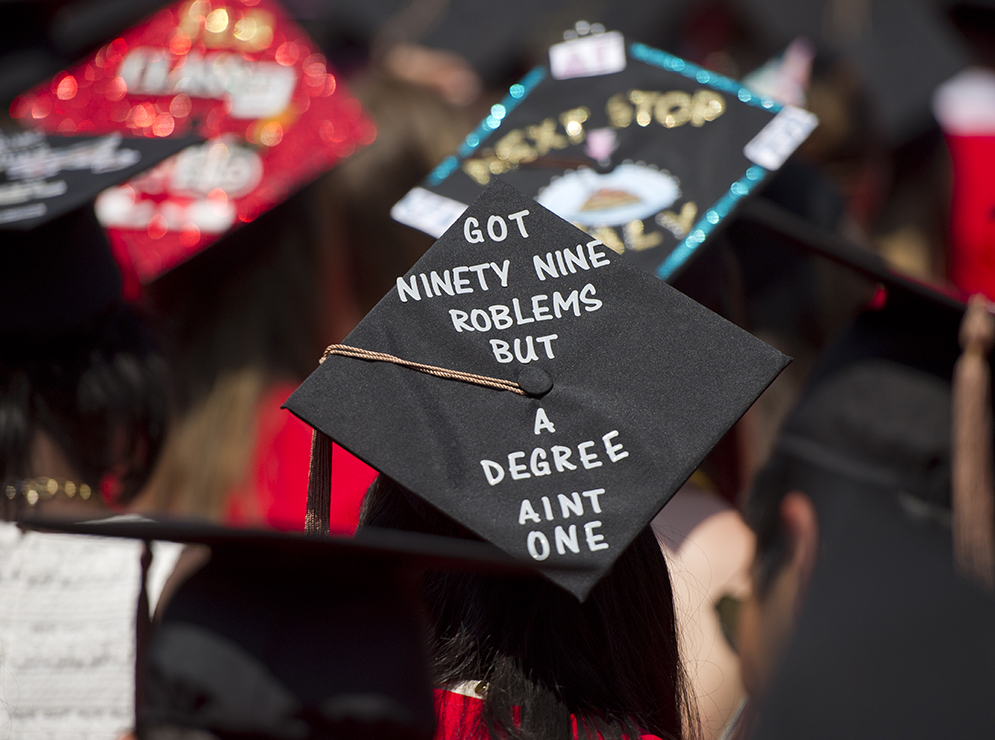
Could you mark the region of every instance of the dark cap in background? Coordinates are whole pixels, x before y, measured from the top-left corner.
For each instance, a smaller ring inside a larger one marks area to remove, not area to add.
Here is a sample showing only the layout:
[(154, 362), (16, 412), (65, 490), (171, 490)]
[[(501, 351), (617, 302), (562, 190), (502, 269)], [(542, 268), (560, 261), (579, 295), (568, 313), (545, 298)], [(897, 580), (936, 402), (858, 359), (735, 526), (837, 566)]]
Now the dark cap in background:
[(122, 281), (106, 237), (95, 216), (91, 202), (104, 190), (149, 168), (198, 140), (195, 136), (172, 139), (145, 139), (112, 134), (101, 136), (51, 136), (36, 132), (6, 132), (0, 136), (0, 335), (42, 334), (74, 329), (120, 300)]

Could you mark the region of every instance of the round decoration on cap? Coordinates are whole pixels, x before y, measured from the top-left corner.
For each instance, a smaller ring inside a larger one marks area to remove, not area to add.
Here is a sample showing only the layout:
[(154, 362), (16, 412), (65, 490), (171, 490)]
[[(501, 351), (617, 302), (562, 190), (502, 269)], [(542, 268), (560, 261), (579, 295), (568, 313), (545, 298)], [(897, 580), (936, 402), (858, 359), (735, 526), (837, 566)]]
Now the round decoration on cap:
[(553, 380), (548, 373), (538, 367), (526, 366), (519, 373), (517, 377), (517, 381), (520, 387), (524, 390), (526, 394), (532, 397), (541, 397), (550, 391), (553, 386)]

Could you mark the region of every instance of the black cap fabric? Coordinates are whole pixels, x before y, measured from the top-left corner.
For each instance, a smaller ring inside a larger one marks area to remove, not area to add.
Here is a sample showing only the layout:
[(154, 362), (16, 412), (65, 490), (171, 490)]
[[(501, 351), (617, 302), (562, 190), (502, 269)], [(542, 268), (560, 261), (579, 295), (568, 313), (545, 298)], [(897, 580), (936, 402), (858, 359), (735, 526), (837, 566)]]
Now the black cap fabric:
[(885, 288), (889, 295), (897, 296), (898, 300), (924, 305), (933, 305), (962, 313), (966, 303), (967, 295), (953, 286), (926, 281), (901, 273), (893, 268), (877, 253), (834, 232), (824, 224), (819, 225), (769, 200), (765, 195), (744, 205), (729, 233), (735, 244), (747, 250), (746, 256), (765, 255), (770, 259), (779, 252), (782, 245), (799, 253), (810, 255), (841, 265), (856, 275), (863, 276)]
[(581, 599), (694, 470), (704, 456), (785, 366), (789, 359), (644, 272), (500, 180), (496, 179), (344, 341), (346, 345), (444, 369), (476, 374), (522, 387), (525, 395), (425, 373), (390, 362), (330, 355), (286, 402), (291, 411), (360, 458), (506, 552), (540, 562), (590, 562), (593, 572), (550, 574), (550, 578)]
[(754, 740), (903, 738), (909, 740), (988, 737), (995, 725), (995, 675), (990, 668), (995, 660), (995, 601), (963, 581), (955, 572), (948, 539), (912, 521), (882, 498), (854, 496), (835, 496), (822, 502), (819, 509), (820, 552), (797, 627), (761, 713)]
[(214, 547), (210, 562), (184, 584), (166, 606), (146, 655), (147, 675), (141, 722), (146, 738), (169, 737), (168, 730), (190, 727), (205, 730), (220, 738), (424, 738), (432, 738), (435, 721), (423, 628), (406, 570), (395, 558), (343, 553), (302, 563), (299, 557), (249, 546)]
[[(150, 168), (161, 160), (202, 139), (192, 136), (169, 139), (154, 139), (142, 137), (126, 137), (116, 133), (99, 136), (56, 136), (33, 132), (0, 132), (0, 229), (27, 231), (92, 202), (102, 191)], [(4, 237), (5, 246), (13, 242), (12, 234)]]
[(953, 367), (959, 355), (958, 332), (960, 313), (946, 306), (917, 297), (905, 296), (904, 300), (892, 299), (882, 310), (865, 310), (821, 356), (798, 403), (781, 428), (769, 469), (776, 469), (778, 460), (793, 460), (791, 478), (780, 485), (812, 492), (833, 492), (843, 486), (858, 490), (903, 494), (935, 507), (950, 509), (951, 441), (951, 387)]
[[(438, 236), (493, 177), (498, 175), (566, 220), (580, 226), (636, 264), (666, 280), (674, 279), (725, 218), (766, 180), (770, 170), (777, 169), (814, 128), (814, 115), (796, 108), (787, 108), (725, 77), (643, 44), (627, 43), (618, 38), (618, 53), (624, 61), (623, 71), (556, 79), (549, 65), (534, 69), (498, 104), (459, 149), (393, 208), (394, 218)], [(592, 43), (590, 36), (570, 43)]]
[(803, 2), (788, 0), (732, 0), (732, 4), (747, 21), (750, 28), (771, 44), (781, 46), (800, 36), (810, 39), (820, 47), (841, 55), (858, 69), (867, 88), (876, 121), (883, 129), (889, 144), (898, 146), (935, 125), (929, 112), (933, 89), (962, 69), (969, 61), (967, 51), (936, 0), (869, 0), (851, 5), (837, 0), (810, 0)]
[(128, 138), (117, 134), (95, 137), (75, 137), (48, 136), (35, 132), (0, 134), (0, 325), (0, 335), (48, 333), (70, 331), (121, 299), (121, 276), (104, 233), (93, 212), (92, 201), (103, 190), (148, 169), (198, 139), (192, 136), (179, 139)]
[(424, 635), (414, 576), (423, 568), (529, 575), (534, 572), (487, 544), (398, 531), (363, 531), (356, 539), (307, 537), (299, 534), (233, 529), (195, 521), (156, 521), (121, 517), (95, 522), (74, 523), (33, 520), (24, 525), (41, 530), (199, 544), (210, 547), (210, 560), (169, 598), (145, 650), (140, 731), (143, 738), (175, 737), (178, 729), (205, 730), (220, 738), (432, 738), (435, 722)]

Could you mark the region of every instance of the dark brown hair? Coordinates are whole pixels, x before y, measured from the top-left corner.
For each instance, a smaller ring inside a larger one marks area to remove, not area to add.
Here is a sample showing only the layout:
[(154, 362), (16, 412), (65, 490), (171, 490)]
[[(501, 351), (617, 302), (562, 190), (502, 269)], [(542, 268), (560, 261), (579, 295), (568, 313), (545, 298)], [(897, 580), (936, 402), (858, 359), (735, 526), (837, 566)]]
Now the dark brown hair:
[[(458, 573), (426, 574), (423, 590), (432, 630), (432, 654), (436, 681), (445, 688), (468, 680), (486, 685), (483, 720), (489, 738), (573, 740), (572, 721), (577, 722), (579, 736), (609, 740), (632, 739), (647, 731), (663, 738), (681, 738), (694, 734), (690, 695), (679, 656), (672, 591), (666, 562), (653, 532), (647, 527), (634, 540), (582, 604), (561, 588), (541, 578), (526, 580)], [(369, 491), (360, 526), (374, 526), (477, 539), (472, 533), (382, 474)]]
[(47, 475), (47, 470), (30, 470), (31, 449), (38, 431), (44, 432), (55, 442), (82, 479), (74, 482), (99, 487), (108, 473), (115, 478), (114, 502), (123, 504), (131, 500), (144, 485), (156, 461), (165, 435), (168, 403), (166, 367), (152, 337), (138, 316), (128, 308), (116, 307), (103, 313), (67, 336), (20, 338), (0, 337), (0, 484), (9, 485), (21, 478)]

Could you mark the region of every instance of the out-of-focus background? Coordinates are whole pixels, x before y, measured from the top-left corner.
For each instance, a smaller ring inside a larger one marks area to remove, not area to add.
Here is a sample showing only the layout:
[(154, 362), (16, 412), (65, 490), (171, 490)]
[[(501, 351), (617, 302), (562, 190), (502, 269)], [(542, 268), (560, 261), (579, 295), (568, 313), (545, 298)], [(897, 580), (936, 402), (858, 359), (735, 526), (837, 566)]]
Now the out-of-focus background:
[[(280, 406), (316, 365), (325, 346), (340, 341), (431, 245), (433, 238), (392, 220), (390, 208), (462, 142), (532, 67), (546, 63), (549, 46), (600, 28), (666, 51), (818, 116), (820, 126), (757, 196), (802, 224), (802, 241), (824, 239), (873, 256), (886, 268), (955, 298), (975, 292), (995, 294), (995, 2), (939, 0), (317, 0), (279, 0), (290, 19), (311, 38), (283, 41), (276, 62), (303, 70), (312, 98), (337, 101), (327, 117), (270, 116), (241, 129), (248, 149), (295, 141), (279, 167), (288, 172), (313, 161), (314, 169), (264, 193), (267, 208), (236, 211), (243, 226), (207, 246), (199, 229), (177, 231), (172, 254), (158, 249), (167, 221), (146, 218), (137, 231), (151, 258), (137, 262), (114, 239), (130, 307), (154, 333), (168, 369), (168, 429), (152, 474), (133, 504), (138, 511), (198, 516), (230, 524), (296, 529), (303, 526), (312, 430)], [(878, 282), (742, 218), (732, 218), (697, 261), (673, 285), (796, 359), (720, 444), (654, 524), (671, 563), (705, 738), (719, 735), (744, 695), (718, 604), (743, 596), (754, 540), (736, 512), (819, 356), (860, 310), (888, 300)], [(155, 24), (168, 3), (158, 0), (0, 0), (0, 127), (5, 133), (36, 129), (71, 135), (95, 130), (83, 113), (52, 125), (53, 108), (29, 92), (47, 84), (56, 99), (83, 109), (83, 83), (62, 73), (95, 56), (97, 66), (124, 48), (119, 36), (142, 22)], [(242, 43), (254, 53), (274, 43), (270, 9), (231, 25), (222, 0), (187, 0), (176, 5), (181, 24), (164, 37), (173, 56), (187, 55), (199, 34), (231, 35), (211, 64)], [(333, 456), (332, 530), (354, 532), (362, 497), (376, 472), (338, 447)], [(193, 120), (190, 97), (180, 92), (164, 111), (141, 103), (108, 115), (137, 134), (170, 136), (181, 119)], [(213, 188), (198, 195), (210, 214), (235, 214), (235, 189)], [(204, 150), (245, 178), (232, 139)], [(118, 198), (98, 200), (97, 215), (113, 220), (133, 205)], [(160, 203), (161, 169), (141, 179), (145, 202)], [(112, 504), (117, 485), (113, 466), (92, 482)], [(207, 125), (221, 130), (225, 110), (203, 113)], [(298, 116), (320, 103), (294, 99)], [(241, 18), (260, 1), (239, 0)]]

